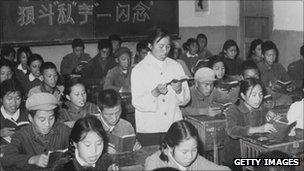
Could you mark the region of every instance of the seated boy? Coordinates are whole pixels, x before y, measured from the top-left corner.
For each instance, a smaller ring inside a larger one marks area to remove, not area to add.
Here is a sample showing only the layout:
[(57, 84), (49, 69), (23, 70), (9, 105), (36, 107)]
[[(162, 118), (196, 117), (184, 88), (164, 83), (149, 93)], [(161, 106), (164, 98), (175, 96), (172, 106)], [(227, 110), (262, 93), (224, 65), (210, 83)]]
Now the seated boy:
[(51, 62), (46, 62), (42, 64), (40, 68), (40, 73), (42, 74), (43, 78), (41, 85), (33, 87), (33, 88), (29, 90), (28, 97), (36, 93), (44, 92), (47, 93), (53, 94), (57, 99), (60, 103), (62, 93), (64, 88), (61, 86), (57, 86), (58, 76), (58, 74), (57, 69), (55, 64)]
[(23, 170), (31, 170), (48, 167), (49, 157), (49, 152), (66, 149), (69, 147), (69, 142), (70, 128), (63, 124), (55, 121), (55, 116), (54, 109), (57, 107), (58, 101), (52, 94), (46, 93), (37, 93), (29, 97), (26, 102), (26, 107), (30, 114), (29, 115), (30, 124), (21, 129), (13, 134), (11, 142), (7, 147), (1, 160), (1, 162), (5, 168), (9, 168), (8, 170), (18, 169)]
[(262, 50), (262, 54), (264, 58), (263, 62), (258, 63), (258, 67), (261, 74), (261, 79), (265, 86), (270, 88), (274, 90), (283, 89), (281, 90), (290, 92), (294, 90), (296, 88), (294, 83), (289, 84), (286, 88), (278, 86), (277, 81), (282, 81), (284, 82), (291, 81), (291, 79), (287, 73), (285, 68), (278, 62), (277, 61), (276, 63), (277, 59), (278, 50), (275, 44), (271, 41), (265, 41), (267, 42), (263, 42), (261, 46)]
[(288, 67), (288, 73), (291, 78), (292, 78), (295, 83), (297, 88), (299, 89), (303, 89), (304, 86), (303, 83), (304, 74), (303, 76), (304, 68), (303, 70), (304, 62), (304, 45), (302, 45), (302, 47), (300, 49), (300, 56), (301, 56), (299, 60), (292, 62)]
[(150, 50), (148, 47), (148, 42), (146, 41), (142, 41), (138, 42), (138, 43), (136, 47), (136, 55), (134, 57), (134, 61), (133, 59), (132, 65), (136, 65), (138, 63), (143, 59), (144, 59), (146, 55), (147, 55)]
[[(119, 142), (115, 142), (115, 139), (111, 139), (111, 135), (113, 135), (121, 137), (127, 135), (135, 135), (135, 133), (134, 129), (131, 124), (127, 121), (121, 118), (120, 117), (122, 112), (121, 103), (121, 99), (119, 95), (115, 90), (111, 89), (109, 89), (101, 91), (98, 97), (98, 105), (101, 110), (101, 115), (97, 117), (99, 117), (105, 130), (108, 134), (109, 140), (109, 144), (113, 144), (108, 146), (108, 153), (113, 154), (117, 153), (117, 151), (121, 151), (123, 149), (118, 149), (114, 146)], [(138, 150), (142, 147), (141, 146), (137, 139), (133, 147), (133, 151)]]
[(211, 104), (213, 99), (212, 95), (211, 95), (214, 88), (214, 81), (216, 80), (214, 71), (212, 69), (205, 67), (204, 67), (197, 70), (194, 75), (194, 79), (195, 83), (190, 89), (191, 100), (190, 101), (186, 106), (181, 108), (183, 115), (204, 115), (215, 116), (216, 114), (220, 114), (221, 111), (219, 107), (212, 107)]
[(114, 56), (118, 64), (117, 66), (110, 70), (108, 72), (105, 79), (104, 89), (113, 89), (117, 91), (118, 92), (130, 92), (130, 81), (131, 69), (130, 65), (131, 57), (131, 51), (126, 47), (120, 47), (116, 52)]
[(70, 74), (76, 74), (80, 75), (86, 64), (91, 59), (89, 54), (83, 52), (85, 47), (83, 41), (80, 39), (74, 39), (72, 43), (72, 46), (73, 52), (68, 54), (64, 56), (61, 63), (60, 68), (61, 75), (65, 77), (69, 77)]

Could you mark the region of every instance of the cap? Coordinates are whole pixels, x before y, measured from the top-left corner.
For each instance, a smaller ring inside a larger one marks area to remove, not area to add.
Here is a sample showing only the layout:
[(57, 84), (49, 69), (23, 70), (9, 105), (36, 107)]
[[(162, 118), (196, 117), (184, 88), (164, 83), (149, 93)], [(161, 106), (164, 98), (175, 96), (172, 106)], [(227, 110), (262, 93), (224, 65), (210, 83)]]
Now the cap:
[(207, 67), (203, 67), (199, 69), (195, 72), (194, 79), (200, 82), (213, 81), (217, 80), (216, 79), (215, 76), (215, 72), (211, 69)]
[(49, 93), (36, 93), (32, 95), (26, 100), (26, 107), (29, 111), (34, 110), (51, 110), (57, 107), (58, 103), (58, 102), (57, 98), (53, 95)]
[(127, 53), (131, 55), (131, 52), (129, 48), (125, 47), (121, 47), (115, 52), (114, 57), (117, 58), (123, 54), (123, 53)]

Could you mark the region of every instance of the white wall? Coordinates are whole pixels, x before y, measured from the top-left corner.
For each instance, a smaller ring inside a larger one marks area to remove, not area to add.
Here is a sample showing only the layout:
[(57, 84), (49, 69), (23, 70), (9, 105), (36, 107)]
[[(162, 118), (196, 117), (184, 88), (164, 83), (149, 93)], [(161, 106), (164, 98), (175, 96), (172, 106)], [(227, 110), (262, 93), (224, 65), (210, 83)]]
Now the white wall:
[(274, 30), (286, 30), (303, 31), (303, 1), (301, 0), (292, 0), (286, 1), (276, 0), (278, 1), (273, 1), (274, 19)]
[(180, 27), (189, 27), (212, 26), (238, 26), (239, 24), (239, 1), (237, 0), (231, 0), (227, 1), (221, 0), (209, 0), (209, 11), (207, 12), (195, 12), (195, 1), (191, 0), (180, 0), (179, 3), (179, 23)]

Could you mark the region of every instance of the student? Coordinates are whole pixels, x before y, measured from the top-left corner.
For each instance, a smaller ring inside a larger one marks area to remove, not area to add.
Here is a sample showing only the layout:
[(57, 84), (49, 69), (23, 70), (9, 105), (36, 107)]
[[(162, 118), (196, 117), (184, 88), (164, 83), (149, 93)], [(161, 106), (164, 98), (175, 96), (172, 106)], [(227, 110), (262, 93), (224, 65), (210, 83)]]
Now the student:
[(57, 165), (54, 170), (57, 171), (64, 171), (62, 170), (71, 171), (79, 171), (88, 170), (92, 171), (111, 170), (118, 170), (117, 166), (115, 167), (112, 165), (108, 167), (104, 157), (102, 155), (107, 142), (106, 132), (104, 130), (100, 121), (96, 117), (92, 116), (87, 116), (76, 121), (75, 125), (72, 129), (70, 136), (70, 145), (69, 150), (66, 154), (70, 154), (60, 159)]
[(201, 115), (216, 116), (214, 115), (221, 113), (220, 108), (216, 107), (211, 107), (211, 104), (213, 99), (211, 95), (212, 92), (214, 87), (214, 81), (216, 80), (214, 71), (212, 69), (205, 67), (203, 67), (196, 71), (195, 76), (194, 74), (195, 85), (190, 88), (191, 101), (184, 107), (182, 109), (181, 107), (183, 115)]
[(41, 84), (37, 86), (36, 86), (29, 90), (28, 97), (35, 93), (45, 92), (48, 93), (52, 94), (56, 97), (59, 102), (61, 102), (62, 99), (61, 98), (63, 90), (63, 88), (58, 86), (57, 87), (58, 75), (57, 69), (54, 63), (50, 62), (46, 62), (42, 64), (40, 68), (40, 73), (42, 74), (43, 80)]
[(184, 71), (187, 76), (192, 77), (192, 73), (190, 71), (188, 67), (184, 61), (180, 59), (180, 57), (182, 53), (182, 49), (180, 48), (178, 43), (176, 42), (172, 42), (171, 48), (168, 54), (168, 57), (175, 60), (179, 63), (180, 63)]
[(133, 66), (140, 62), (140, 61), (144, 59), (145, 55), (146, 57), (147, 55), (150, 50), (148, 47), (148, 42), (146, 41), (141, 41), (137, 43), (136, 48), (136, 55), (134, 57), (134, 61), (133, 59), (132, 66)]
[(13, 65), (10, 61), (3, 59), (1, 60), (0, 61), (0, 86), (5, 80), (12, 79), (13, 77), (13, 73), (14, 75), (13, 69)]
[[(263, 62), (258, 63), (258, 67), (260, 71), (261, 75), (261, 79), (265, 86), (269, 87), (272, 89), (277, 89), (277, 86), (276, 81), (280, 80), (285, 82), (287, 81), (291, 81), (291, 79), (288, 75), (285, 68), (278, 62), (276, 62), (277, 60), (278, 50), (275, 44), (271, 41), (267, 41), (262, 44), (262, 52), (264, 60)], [(287, 85), (286, 91), (290, 92), (294, 90), (296, 88), (294, 83)]]
[(239, 51), (239, 49), (237, 43), (233, 40), (228, 40), (224, 43), (221, 54), (219, 55), (223, 55), (225, 58), (225, 64), (227, 68), (226, 67), (227, 73), (228, 75), (235, 76), (240, 74), (240, 70), (241, 60), (238, 59)]
[(68, 149), (69, 143), (68, 137), (70, 134), (70, 129), (65, 125), (55, 121), (56, 114), (55, 114), (54, 110), (57, 106), (58, 102), (56, 98), (52, 95), (48, 93), (37, 93), (29, 97), (26, 102), (26, 107), (29, 112), (29, 116), (30, 124), (22, 129), (21, 129), (13, 134), (11, 142), (7, 147), (1, 162), (9, 170), (13, 170), (13, 168), (23, 170), (30, 170), (39, 169), (47, 167), (49, 159), (48, 153), (52, 151)]
[(87, 93), (84, 84), (79, 81), (78, 79), (74, 78), (75, 79), (70, 79), (66, 81), (64, 90), (63, 94), (67, 101), (65, 102), (59, 112), (59, 121), (63, 122), (67, 125), (72, 128), (76, 120), (77, 120), (91, 114), (95, 115), (100, 113), (97, 105), (94, 104), (87, 101)]
[(181, 170), (204, 170), (208, 171), (213, 170), (231, 170), (224, 166), (220, 166), (206, 159), (198, 154), (198, 148), (199, 142), (198, 144), (199, 138), (198, 133), (194, 126), (187, 122), (182, 120), (183, 121), (178, 121), (173, 123), (166, 134), (164, 139), (161, 145), (161, 149), (152, 155), (147, 158), (145, 164), (145, 170), (151, 170), (159, 168), (168, 167), (175, 168)]
[(250, 48), (248, 52), (247, 60), (251, 60), (255, 62), (256, 63), (258, 63), (262, 61), (263, 60), (263, 56), (262, 53), (261, 46), (263, 42), (261, 39), (256, 39), (252, 41), (250, 45)]
[(208, 63), (208, 67), (212, 69), (215, 73), (216, 79), (217, 79), (214, 85), (215, 86), (212, 93), (213, 99), (212, 106), (216, 106), (220, 107), (224, 104), (230, 103), (234, 103), (237, 101), (239, 93), (239, 86), (237, 85), (232, 87), (228, 87), (220, 86), (224, 84), (227, 85), (232, 82), (237, 81), (238, 83), (238, 80), (226, 74), (226, 71), (225, 58), (222, 56), (215, 55), (210, 57)]
[[(111, 89), (107, 89), (102, 91), (101, 91), (98, 97), (98, 105), (101, 111), (101, 115), (99, 117), (102, 123), (103, 127), (108, 134), (109, 139), (109, 143), (114, 145), (117, 144), (116, 139), (111, 139), (111, 135), (122, 137), (122, 136), (135, 134), (134, 128), (132, 126), (129, 122), (121, 118), (120, 118), (122, 111), (121, 103), (121, 99), (119, 95), (115, 90)], [(122, 149), (117, 149), (117, 147), (113, 147), (109, 145), (108, 148), (108, 153), (113, 154), (117, 153), (117, 151)], [(137, 141), (136, 141), (133, 147), (133, 151), (138, 150), (141, 148), (141, 144)]]
[(117, 91), (118, 92), (131, 92), (130, 82), (131, 68), (131, 52), (129, 48), (125, 47), (120, 47), (116, 52), (114, 56), (118, 64), (117, 66), (108, 71), (107, 76), (106, 74), (105, 82), (103, 88), (106, 89), (113, 89)]
[(270, 151), (263, 153), (256, 157), (259, 159), (262, 159), (260, 164), (256, 166), (253, 167), (253, 170), (256, 171), (296, 171), (295, 166), (281, 165), (269, 165), (267, 162), (266, 164), (264, 159), (290, 159), (294, 158), (290, 155), (284, 152), (276, 150), (272, 151)]
[(104, 83), (105, 76), (106, 76), (109, 70), (116, 66), (116, 63), (110, 55), (111, 51), (111, 44), (109, 40), (105, 39), (98, 41), (98, 53), (88, 64), (84, 70), (82, 74), (82, 78), (83, 82), (87, 85), (101, 85), (101, 87)]
[(160, 28), (156, 28), (152, 32), (148, 39), (149, 43), (149, 47), (151, 50), (143, 60), (133, 68), (131, 75), (131, 83), (132, 103), (135, 108), (135, 116), (137, 137), (142, 146), (146, 146), (159, 144), (165, 133), (173, 122), (183, 119), (179, 106), (187, 104), (190, 99), (190, 95), (187, 83), (179, 81), (177, 82), (171, 80), (175, 79), (179, 79), (185, 75), (185, 74), (180, 64), (173, 60), (166, 57), (169, 51), (171, 46), (169, 33), (165, 30)]
[(289, 64), (288, 69), (288, 74), (295, 83), (297, 88), (299, 89), (303, 89), (304, 87), (303, 81), (304, 75), (303, 76), (304, 68), (303, 70), (304, 62), (304, 45), (302, 45), (302, 47), (300, 49), (300, 59)]
[(9, 61), (13, 63), (14, 66), (16, 61), (15, 62), (15, 58), (16, 52), (12, 46), (8, 44), (6, 45), (4, 45), (1, 50), (1, 57), (2, 61), (4, 59)]
[(118, 36), (120, 35), (113, 34), (108, 37), (110, 38), (108, 38), (111, 44), (111, 51), (112, 49), (111, 53), (114, 55), (119, 48), (121, 47), (122, 41), (122, 39)]
[(21, 105), (22, 99), (22, 90), (20, 86), (14, 81), (10, 79), (3, 82), (0, 87), (0, 97), (2, 105), (0, 111), (0, 144), (3, 143), (10, 143), (11, 141), (11, 137), (15, 132), (18, 127), (17, 125), (18, 123), (27, 124), (29, 123), (28, 120), (27, 114), (23, 105)]
[(24, 75), (20, 75), (24, 77), (27, 74), (28, 70), (27, 63), (28, 59), (32, 54), (32, 53), (31, 49), (27, 46), (24, 46), (20, 47), (17, 51), (17, 57), (18, 65), (16, 69), (16, 78), (18, 74), (17, 73), (23, 74)]
[[(271, 96), (270, 100), (266, 100), (266, 102), (268, 101), (272, 104), (271, 108), (275, 106), (288, 105), (292, 103), (292, 101), (291, 97), (285, 94), (274, 92), (271, 88), (267, 87), (266, 86), (266, 90), (265, 95), (271, 95)], [(249, 78), (253, 78), (261, 80), (260, 79), (260, 73), (258, 67), (255, 62), (248, 60), (250, 61), (244, 61), (241, 66), (241, 71), (242, 69), (241, 76), (241, 77), (243, 80)]]
[(82, 40), (77, 38), (72, 41), (72, 46), (73, 52), (66, 55), (63, 58), (60, 65), (60, 69), (61, 75), (62, 75), (66, 78), (70, 76), (72, 74), (76, 74), (81, 75), (82, 71), (87, 63), (88, 63), (90, 59), (91, 59), (89, 54), (85, 53), (84, 52), (85, 47), (83, 42)]
[(212, 53), (208, 50), (207, 46), (208, 42), (207, 36), (206, 35), (201, 33), (202, 34), (198, 34), (196, 38), (198, 43), (199, 50), (198, 54), (201, 56), (202, 56), (203, 59), (205, 59), (212, 56)]
[(194, 68), (199, 60), (203, 60), (203, 58), (202, 57), (198, 55), (198, 44), (197, 40), (193, 38), (189, 38), (183, 45), (183, 46), (185, 49), (185, 53), (181, 55), (180, 59), (182, 59), (184, 61), (191, 72), (194, 73)]
[(226, 117), (227, 121), (226, 126), (226, 131), (225, 144), (223, 154), (223, 161), (224, 165), (229, 166), (233, 170), (240, 170), (240, 168), (233, 165), (233, 159), (242, 157), (241, 156), (240, 144), (239, 140), (242, 136), (246, 136), (251, 135), (255, 133), (274, 132), (276, 131), (272, 124), (268, 123), (265, 123), (266, 117), (266, 109), (261, 105), (263, 100), (263, 87), (262, 82), (258, 80), (253, 78), (249, 78), (241, 82), (240, 87), (240, 100), (236, 104), (232, 104), (228, 109), (226, 113)]

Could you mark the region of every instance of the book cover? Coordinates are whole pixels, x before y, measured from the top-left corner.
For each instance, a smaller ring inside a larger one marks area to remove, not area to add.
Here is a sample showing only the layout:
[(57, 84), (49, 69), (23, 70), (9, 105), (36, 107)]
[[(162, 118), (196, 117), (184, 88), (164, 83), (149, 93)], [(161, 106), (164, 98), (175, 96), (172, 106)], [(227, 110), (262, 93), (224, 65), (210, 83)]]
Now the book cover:
[(122, 136), (118, 136), (113, 134), (110, 134), (108, 135), (109, 139), (109, 145), (117, 151), (117, 153), (122, 153), (129, 152), (133, 151), (133, 148), (135, 144), (136, 140), (136, 135), (134, 134), (126, 135)]
[(15, 128), (15, 131), (20, 129), (20, 128), (29, 124), (29, 121), (23, 121), (16, 123), (18, 122), (9, 119), (5, 119), (4, 121), (4, 125), (6, 125), (3, 127)]

